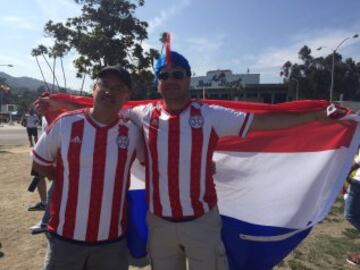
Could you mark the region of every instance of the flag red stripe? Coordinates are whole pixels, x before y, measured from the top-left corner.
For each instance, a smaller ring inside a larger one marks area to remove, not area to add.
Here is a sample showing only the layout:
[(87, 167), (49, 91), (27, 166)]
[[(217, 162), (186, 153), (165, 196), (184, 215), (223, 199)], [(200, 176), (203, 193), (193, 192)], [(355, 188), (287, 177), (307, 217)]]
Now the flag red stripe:
[[(91, 187), (91, 200), (90, 202), (88, 222), (86, 238), (86, 242), (95, 242), (97, 239), (99, 225), (101, 206), (104, 181), (105, 164), (107, 143), (102, 144), (95, 144), (93, 162), (92, 178)], [(107, 142), (106, 138), (108, 129), (97, 129), (95, 141)]]
[(342, 121), (335, 123), (336, 122), (329, 123), (313, 122), (287, 129), (272, 131), (252, 132), (244, 139), (237, 137), (225, 137), (220, 139), (216, 149), (220, 151), (225, 151), (260, 152), (310, 152), (337, 149), (341, 147), (347, 147), (350, 145), (351, 139), (356, 127), (355, 123), (348, 121)]
[[(192, 138), (191, 161), (191, 196), (191, 200), (194, 211), (194, 216), (200, 216), (204, 214), (204, 210), (199, 198), (200, 194), (200, 184), (201, 170), (198, 168), (201, 168), (202, 157), (203, 137), (203, 128), (192, 128)], [(200, 110), (195, 108), (192, 105), (191, 110), (191, 116), (201, 115)]]
[(159, 183), (159, 170), (157, 142), (158, 138), (159, 118), (160, 114), (160, 110), (154, 110), (151, 116), (150, 126), (149, 131), (149, 148), (151, 157), (152, 165), (152, 179), (153, 189), (153, 195), (148, 197), (153, 200), (154, 208), (154, 214), (161, 216), (162, 214), (162, 206), (160, 202)]
[[(68, 197), (66, 205), (65, 217), (65, 221), (63, 231), (63, 236), (72, 240), (75, 226), (77, 206), (78, 191), (80, 167), (80, 163), (81, 143), (74, 143), (70, 142), (67, 159), (69, 166), (69, 182)], [(74, 138), (79, 138), (81, 142), (83, 141), (84, 121), (83, 119), (72, 124), (71, 135), (70, 140)]]
[(179, 164), (180, 142), (180, 119), (178, 115), (171, 115), (169, 120), (168, 148), (168, 187), (170, 199), (170, 203), (172, 211), (172, 215), (175, 219), (183, 217), (182, 210), (180, 201), (179, 188)]
[(204, 199), (208, 204), (210, 209), (215, 206), (217, 202), (217, 198), (216, 194), (215, 185), (212, 174), (210, 168), (212, 161), (213, 154), (215, 149), (215, 147), (219, 138), (216, 133), (214, 129), (213, 128), (210, 135), (208, 151), (207, 153), (206, 174), (206, 179), (205, 194)]

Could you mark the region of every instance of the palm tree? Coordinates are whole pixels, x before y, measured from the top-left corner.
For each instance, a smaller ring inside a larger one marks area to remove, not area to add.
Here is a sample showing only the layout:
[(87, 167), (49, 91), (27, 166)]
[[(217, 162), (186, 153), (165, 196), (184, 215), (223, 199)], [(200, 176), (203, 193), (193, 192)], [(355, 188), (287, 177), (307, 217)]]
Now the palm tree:
[[(53, 76), (53, 82), (56, 82), (56, 83), (58, 87), (59, 88), (60, 88), (57, 78), (55, 74), (55, 71), (51, 66), (45, 55), (46, 54), (49, 54), (50, 57), (53, 54), (49, 53), (48, 53), (48, 49), (43, 45), (39, 45), (38, 48), (38, 49), (46, 63), (50, 70)], [(53, 84), (53, 89), (54, 87), (54, 83)]]
[(52, 53), (54, 57), (54, 60), (56, 57), (60, 58), (60, 62), (63, 76), (65, 92), (67, 88), (66, 78), (63, 61), (63, 58), (65, 54), (69, 49), (67, 45), (63, 43), (55, 43), (55, 44), (52, 49)]
[(41, 51), (40, 53), (39, 49), (33, 49), (31, 53), (32, 56), (35, 57), (37, 64), (42, 76), (44, 82), (49, 92), (50, 89), (48, 84), (46, 80), (42, 69), (38, 59), (38, 56), (41, 55)]

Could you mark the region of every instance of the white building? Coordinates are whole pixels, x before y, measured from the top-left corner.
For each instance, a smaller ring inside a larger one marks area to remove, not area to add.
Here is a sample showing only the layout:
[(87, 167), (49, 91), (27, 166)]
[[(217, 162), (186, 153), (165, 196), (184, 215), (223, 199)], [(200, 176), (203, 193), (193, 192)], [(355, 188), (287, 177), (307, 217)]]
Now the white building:
[(14, 112), (16, 112), (18, 110), (18, 106), (14, 104), (2, 104), (0, 110), (1, 108), (0, 113), (7, 114)]
[(221, 88), (225, 87), (230, 84), (234, 84), (238, 83), (242, 85), (243, 87), (249, 84), (260, 84), (260, 74), (249, 74), (251, 73), (243, 74), (233, 74), (231, 70), (213, 70), (207, 72), (205, 76), (196, 76), (191, 78), (191, 86), (190, 84), (191, 89), (204, 89), (202, 88), (210, 89)]

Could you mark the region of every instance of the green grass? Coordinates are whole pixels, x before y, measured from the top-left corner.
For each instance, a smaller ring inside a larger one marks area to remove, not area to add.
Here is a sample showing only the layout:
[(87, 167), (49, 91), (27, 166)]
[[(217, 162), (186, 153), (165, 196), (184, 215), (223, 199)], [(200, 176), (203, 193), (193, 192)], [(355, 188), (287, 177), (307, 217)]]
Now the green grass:
[(285, 260), (278, 265), (275, 269), (280, 270), (335, 270), (354, 269), (353, 266), (348, 265), (345, 260), (348, 255), (354, 252), (360, 252), (360, 233), (344, 220), (343, 215), (343, 202), (340, 198), (334, 205), (331, 211), (321, 224), (317, 225), (315, 230), (312, 231), (310, 236), (303, 241)]

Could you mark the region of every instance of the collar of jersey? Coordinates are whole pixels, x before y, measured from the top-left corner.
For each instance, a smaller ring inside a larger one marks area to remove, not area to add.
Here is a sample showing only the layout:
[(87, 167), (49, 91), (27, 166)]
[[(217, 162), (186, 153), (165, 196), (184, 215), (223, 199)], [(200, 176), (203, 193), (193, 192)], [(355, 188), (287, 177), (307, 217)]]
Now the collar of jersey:
[(99, 129), (109, 129), (115, 126), (119, 121), (119, 116), (111, 123), (102, 127), (101, 127), (95, 122), (93, 120), (90, 116), (90, 108), (86, 108), (84, 112), (85, 116), (87, 120), (94, 128)]
[(162, 99), (161, 101), (161, 105), (162, 109), (169, 113), (171, 115), (177, 115), (181, 113), (187, 109), (190, 104), (191, 104), (192, 100), (190, 100), (180, 109), (176, 111), (169, 110), (166, 105), (166, 104)]

